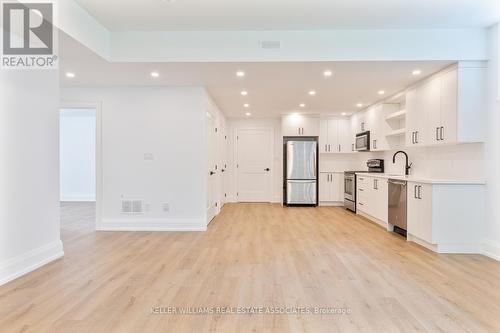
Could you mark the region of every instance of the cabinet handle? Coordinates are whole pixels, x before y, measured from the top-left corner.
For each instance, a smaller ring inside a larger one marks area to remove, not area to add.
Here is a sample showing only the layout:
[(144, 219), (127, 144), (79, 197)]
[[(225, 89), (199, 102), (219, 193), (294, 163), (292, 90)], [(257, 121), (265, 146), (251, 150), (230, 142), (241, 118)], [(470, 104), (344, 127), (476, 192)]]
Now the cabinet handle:
[(418, 199), (422, 199), (421, 194), (421, 190), (422, 186), (418, 186)]
[(364, 190), (360, 188), (358, 190), (361, 192), (365, 191)]
[(441, 141), (444, 141), (444, 127), (441, 127), (440, 133), (440, 137)]
[(352, 144), (352, 151), (356, 150), (354, 148), (354, 144)]
[(331, 145), (328, 145), (328, 151), (331, 152)]
[(414, 198), (417, 199), (418, 199), (417, 192), (417, 187), (419, 186), (415, 185), (414, 186)]
[(412, 144), (415, 144), (415, 132), (412, 132)]
[(328, 145), (325, 145), (325, 152), (328, 152)]
[(338, 151), (341, 152), (341, 145), (338, 146)]
[(364, 206), (364, 204), (360, 202), (359, 201), (359, 205)]
[(416, 131), (415, 134), (415, 143), (418, 144), (419, 142), (418, 136), (419, 132), (420, 131)]
[(439, 135), (440, 129), (439, 127), (436, 127), (436, 141), (439, 141), (440, 139)]

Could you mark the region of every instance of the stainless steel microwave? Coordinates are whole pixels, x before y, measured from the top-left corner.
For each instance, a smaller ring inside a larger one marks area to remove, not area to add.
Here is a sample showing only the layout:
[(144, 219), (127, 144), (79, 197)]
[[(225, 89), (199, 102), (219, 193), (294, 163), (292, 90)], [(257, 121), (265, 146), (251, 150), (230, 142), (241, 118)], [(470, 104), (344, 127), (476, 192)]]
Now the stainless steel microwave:
[(355, 148), (356, 151), (370, 151), (370, 131), (365, 131), (367, 132), (360, 133), (356, 135)]

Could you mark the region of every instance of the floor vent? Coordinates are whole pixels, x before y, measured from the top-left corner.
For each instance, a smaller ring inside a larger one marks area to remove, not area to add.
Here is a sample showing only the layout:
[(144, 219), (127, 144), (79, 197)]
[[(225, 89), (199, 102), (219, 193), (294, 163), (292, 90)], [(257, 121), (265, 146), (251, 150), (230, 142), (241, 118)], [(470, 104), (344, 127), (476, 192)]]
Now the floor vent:
[(121, 211), (121, 213), (126, 214), (134, 214), (143, 213), (144, 209), (143, 208), (143, 202), (139, 200), (122, 200)]
[(279, 41), (261, 41), (260, 43), (260, 47), (263, 49), (280, 49), (281, 47), (281, 42)]

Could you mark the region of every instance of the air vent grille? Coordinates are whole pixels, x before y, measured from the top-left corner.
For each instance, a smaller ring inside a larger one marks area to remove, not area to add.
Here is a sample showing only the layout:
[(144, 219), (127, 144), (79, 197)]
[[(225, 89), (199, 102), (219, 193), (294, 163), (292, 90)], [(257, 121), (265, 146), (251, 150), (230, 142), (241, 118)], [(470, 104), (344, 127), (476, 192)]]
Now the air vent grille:
[(281, 47), (281, 42), (279, 41), (261, 41), (260, 43), (260, 47), (263, 49), (280, 49)]
[(121, 205), (121, 213), (126, 214), (136, 214), (143, 213), (144, 211), (143, 205), (143, 201), (137, 200), (122, 200)]

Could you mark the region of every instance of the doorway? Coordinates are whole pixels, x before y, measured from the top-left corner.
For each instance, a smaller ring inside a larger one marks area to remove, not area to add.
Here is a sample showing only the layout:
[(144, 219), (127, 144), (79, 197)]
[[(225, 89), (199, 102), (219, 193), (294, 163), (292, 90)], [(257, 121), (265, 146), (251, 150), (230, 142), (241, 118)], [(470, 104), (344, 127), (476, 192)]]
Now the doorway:
[(100, 148), (100, 107), (96, 106), (75, 106), (61, 107), (59, 115), (59, 145), (60, 167), (60, 191), (61, 213), (61, 228), (63, 232), (70, 230), (94, 230), (98, 228), (100, 205)]
[(273, 136), (273, 129), (237, 129), (236, 134), (236, 151), (237, 181), (237, 202), (272, 202), (273, 166), (273, 149), (274, 145)]

